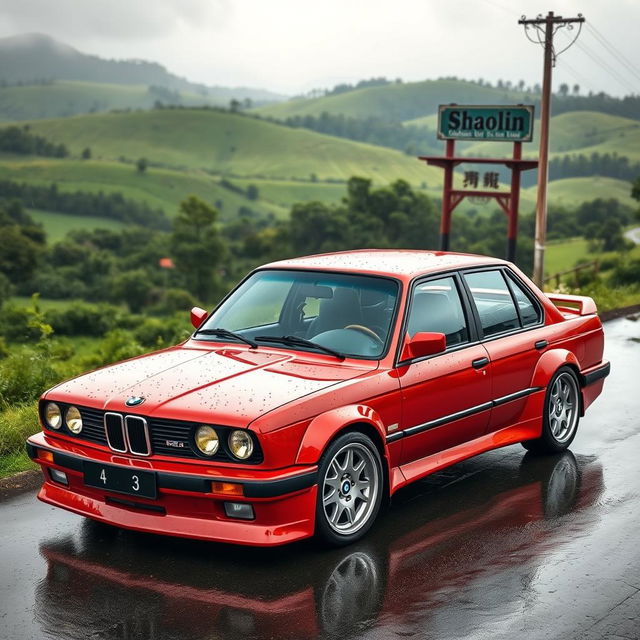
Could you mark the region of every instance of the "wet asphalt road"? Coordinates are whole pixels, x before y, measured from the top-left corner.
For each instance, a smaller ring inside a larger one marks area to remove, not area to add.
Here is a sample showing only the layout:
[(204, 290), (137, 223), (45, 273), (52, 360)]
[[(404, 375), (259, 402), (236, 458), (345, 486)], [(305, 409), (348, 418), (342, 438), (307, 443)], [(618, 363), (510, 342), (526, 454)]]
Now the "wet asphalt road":
[(0, 503), (0, 638), (115, 638), (119, 639), (316, 638), (552, 638), (588, 640), (602, 638), (640, 638), (640, 323), (624, 319), (606, 324), (607, 354), (613, 365), (603, 393), (582, 422), (570, 452), (551, 458), (531, 458), (519, 445), (483, 455), (439, 473), (401, 492), (366, 540), (347, 549), (326, 551), (309, 541), (278, 549), (250, 549), (120, 531), (38, 503), (31, 490)]

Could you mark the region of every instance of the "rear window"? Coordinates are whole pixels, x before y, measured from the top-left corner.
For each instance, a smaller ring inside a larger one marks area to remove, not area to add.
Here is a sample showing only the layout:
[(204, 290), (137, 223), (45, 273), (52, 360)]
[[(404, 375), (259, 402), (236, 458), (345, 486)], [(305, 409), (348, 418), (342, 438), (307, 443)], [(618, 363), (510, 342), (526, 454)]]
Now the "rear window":
[(484, 336), (490, 336), (521, 327), (517, 311), (509, 288), (500, 270), (490, 270), (463, 275), (466, 281), (476, 306), (482, 327)]

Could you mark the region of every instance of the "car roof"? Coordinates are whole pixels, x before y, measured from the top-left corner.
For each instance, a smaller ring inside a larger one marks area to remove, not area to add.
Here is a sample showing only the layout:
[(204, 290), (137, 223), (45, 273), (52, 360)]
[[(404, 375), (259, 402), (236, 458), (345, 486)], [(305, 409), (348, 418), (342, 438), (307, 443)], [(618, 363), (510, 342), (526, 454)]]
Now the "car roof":
[(371, 249), (358, 250), (312, 255), (269, 263), (260, 268), (303, 269), (350, 272), (381, 275), (410, 279), (417, 276), (450, 269), (498, 264), (505, 264), (505, 260), (484, 256), (451, 252), (412, 250)]

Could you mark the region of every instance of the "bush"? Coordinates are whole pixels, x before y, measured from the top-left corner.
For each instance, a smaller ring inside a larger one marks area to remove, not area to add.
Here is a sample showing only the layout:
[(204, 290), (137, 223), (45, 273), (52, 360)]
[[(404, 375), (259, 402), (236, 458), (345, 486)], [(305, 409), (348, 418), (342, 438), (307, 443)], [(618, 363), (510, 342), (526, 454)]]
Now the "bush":
[(33, 403), (29, 403), (11, 407), (0, 412), (0, 456), (4, 456), (9, 455), (24, 449), (26, 438), (40, 430), (37, 406)]
[(34, 400), (46, 390), (62, 378), (54, 366), (54, 360), (45, 348), (22, 347), (12, 353), (0, 362), (0, 407), (29, 402)]
[(35, 301), (33, 306), (27, 307), (19, 306), (14, 304), (10, 305), (5, 305), (0, 311), (0, 333), (9, 343), (16, 342), (14, 343), (36, 342), (43, 334), (51, 333), (51, 327), (46, 326), (44, 318)]
[(146, 351), (141, 344), (137, 341), (131, 333), (122, 329), (116, 329), (109, 332), (101, 342), (98, 351), (90, 356), (83, 359), (81, 364), (83, 369), (95, 368), (134, 357), (142, 354)]
[(611, 276), (611, 283), (618, 286), (631, 285), (640, 285), (640, 259), (628, 259), (619, 261)]
[(135, 339), (142, 345), (149, 348), (158, 348), (175, 344), (188, 338), (190, 334), (185, 315), (180, 316), (176, 316), (172, 318), (147, 318), (134, 332)]
[(175, 288), (170, 288), (165, 291), (159, 303), (153, 307), (153, 311), (159, 313), (170, 313), (179, 312), (188, 313), (190, 309), (199, 304), (192, 294), (183, 289)]
[(73, 336), (79, 335), (94, 336), (103, 336), (109, 331), (120, 326), (125, 320), (123, 312), (119, 307), (107, 304), (91, 304), (75, 302), (64, 308), (48, 310), (45, 314), (45, 319), (53, 328), (56, 335)]

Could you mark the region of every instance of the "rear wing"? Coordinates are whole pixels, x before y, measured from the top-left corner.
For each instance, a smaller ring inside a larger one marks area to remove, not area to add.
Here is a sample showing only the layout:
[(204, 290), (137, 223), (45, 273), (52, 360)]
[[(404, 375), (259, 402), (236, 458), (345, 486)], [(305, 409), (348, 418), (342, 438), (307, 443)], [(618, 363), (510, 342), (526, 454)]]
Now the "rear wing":
[(565, 314), (569, 314), (581, 316), (597, 314), (597, 307), (594, 301), (591, 297), (565, 294), (547, 293), (547, 296), (558, 309), (560, 311)]

